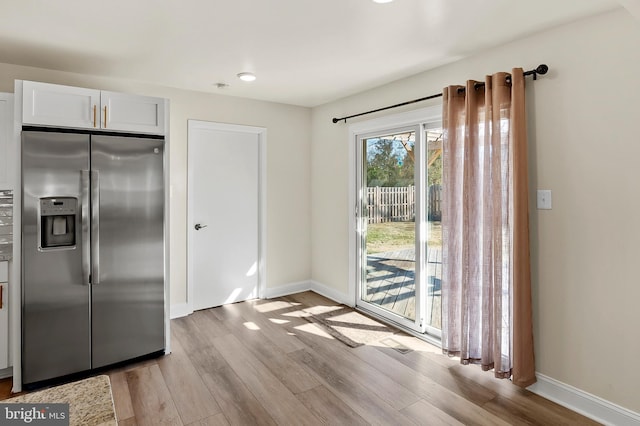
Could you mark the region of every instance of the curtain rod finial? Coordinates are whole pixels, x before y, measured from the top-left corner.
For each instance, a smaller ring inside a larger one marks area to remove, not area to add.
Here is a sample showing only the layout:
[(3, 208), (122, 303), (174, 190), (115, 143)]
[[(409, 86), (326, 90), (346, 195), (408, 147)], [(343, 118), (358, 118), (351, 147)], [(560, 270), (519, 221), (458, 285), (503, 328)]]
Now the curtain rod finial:
[(536, 73), (541, 74), (543, 75), (547, 73), (549, 68), (548, 67), (546, 64), (541, 64), (535, 69)]
[(339, 120), (340, 121), (339, 119), (335, 118), (333, 118), (332, 121), (335, 125), (336, 122), (337, 124)]

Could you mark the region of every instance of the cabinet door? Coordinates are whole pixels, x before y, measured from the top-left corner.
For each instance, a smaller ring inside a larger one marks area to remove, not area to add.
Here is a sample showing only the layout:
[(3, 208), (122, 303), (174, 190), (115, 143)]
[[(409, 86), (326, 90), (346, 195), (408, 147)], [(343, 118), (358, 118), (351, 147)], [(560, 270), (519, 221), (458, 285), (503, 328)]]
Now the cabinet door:
[(141, 133), (160, 134), (164, 134), (164, 99), (160, 98), (132, 95), (113, 92), (101, 91), (101, 114), (102, 128), (108, 130), (123, 131)]
[(12, 94), (0, 93), (0, 190), (7, 189), (14, 189), (15, 176), (16, 152), (13, 130), (13, 119), (14, 99)]
[(86, 128), (99, 128), (100, 91), (98, 90), (59, 85), (37, 82), (23, 81), (23, 124), (27, 124), (61, 127)]

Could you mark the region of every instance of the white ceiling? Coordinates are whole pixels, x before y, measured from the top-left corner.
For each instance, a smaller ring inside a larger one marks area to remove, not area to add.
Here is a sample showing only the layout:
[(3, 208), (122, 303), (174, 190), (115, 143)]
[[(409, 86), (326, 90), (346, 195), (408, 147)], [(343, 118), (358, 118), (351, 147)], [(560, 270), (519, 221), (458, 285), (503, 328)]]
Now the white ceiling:
[[(143, 81), (165, 86), (307, 106), (315, 106), (469, 56), (480, 50), (499, 45), (565, 22), (619, 7), (618, 0), (399, 0), (386, 4), (377, 4), (369, 0), (106, 0), (0, 0), (0, 62)], [(259, 78), (253, 83), (240, 82), (235, 75), (242, 71), (253, 71)], [(218, 89), (214, 83), (229, 83), (229, 88)]]

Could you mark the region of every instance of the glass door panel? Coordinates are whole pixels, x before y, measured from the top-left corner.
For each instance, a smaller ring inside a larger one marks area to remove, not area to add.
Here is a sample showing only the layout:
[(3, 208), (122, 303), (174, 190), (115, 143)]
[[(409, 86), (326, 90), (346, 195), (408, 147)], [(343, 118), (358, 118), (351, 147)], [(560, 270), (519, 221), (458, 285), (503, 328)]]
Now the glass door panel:
[(361, 253), (362, 276), (360, 282), (360, 301), (377, 311), (381, 310), (398, 321), (416, 322), (418, 307), (416, 295), (416, 174), (415, 159), (416, 131), (407, 131), (362, 138), (362, 163), (361, 176), (363, 237)]

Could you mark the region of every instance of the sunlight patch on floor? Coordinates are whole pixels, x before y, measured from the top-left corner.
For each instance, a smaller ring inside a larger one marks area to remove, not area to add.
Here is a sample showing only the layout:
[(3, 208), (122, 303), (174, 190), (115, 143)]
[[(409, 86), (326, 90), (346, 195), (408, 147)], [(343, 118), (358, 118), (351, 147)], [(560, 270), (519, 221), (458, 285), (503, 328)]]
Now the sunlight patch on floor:
[(332, 336), (313, 324), (309, 323), (309, 324), (300, 325), (293, 328), (300, 331), (301, 331), (321, 337), (329, 339), (335, 339)]
[(253, 308), (260, 313), (264, 313), (291, 308), (291, 306), (296, 306), (301, 304), (297, 303), (291, 303), (283, 301), (269, 301), (265, 303), (257, 303), (253, 304)]
[(252, 322), (246, 322), (242, 324), (247, 328), (247, 329), (255, 331), (260, 330), (260, 327), (256, 324)]

